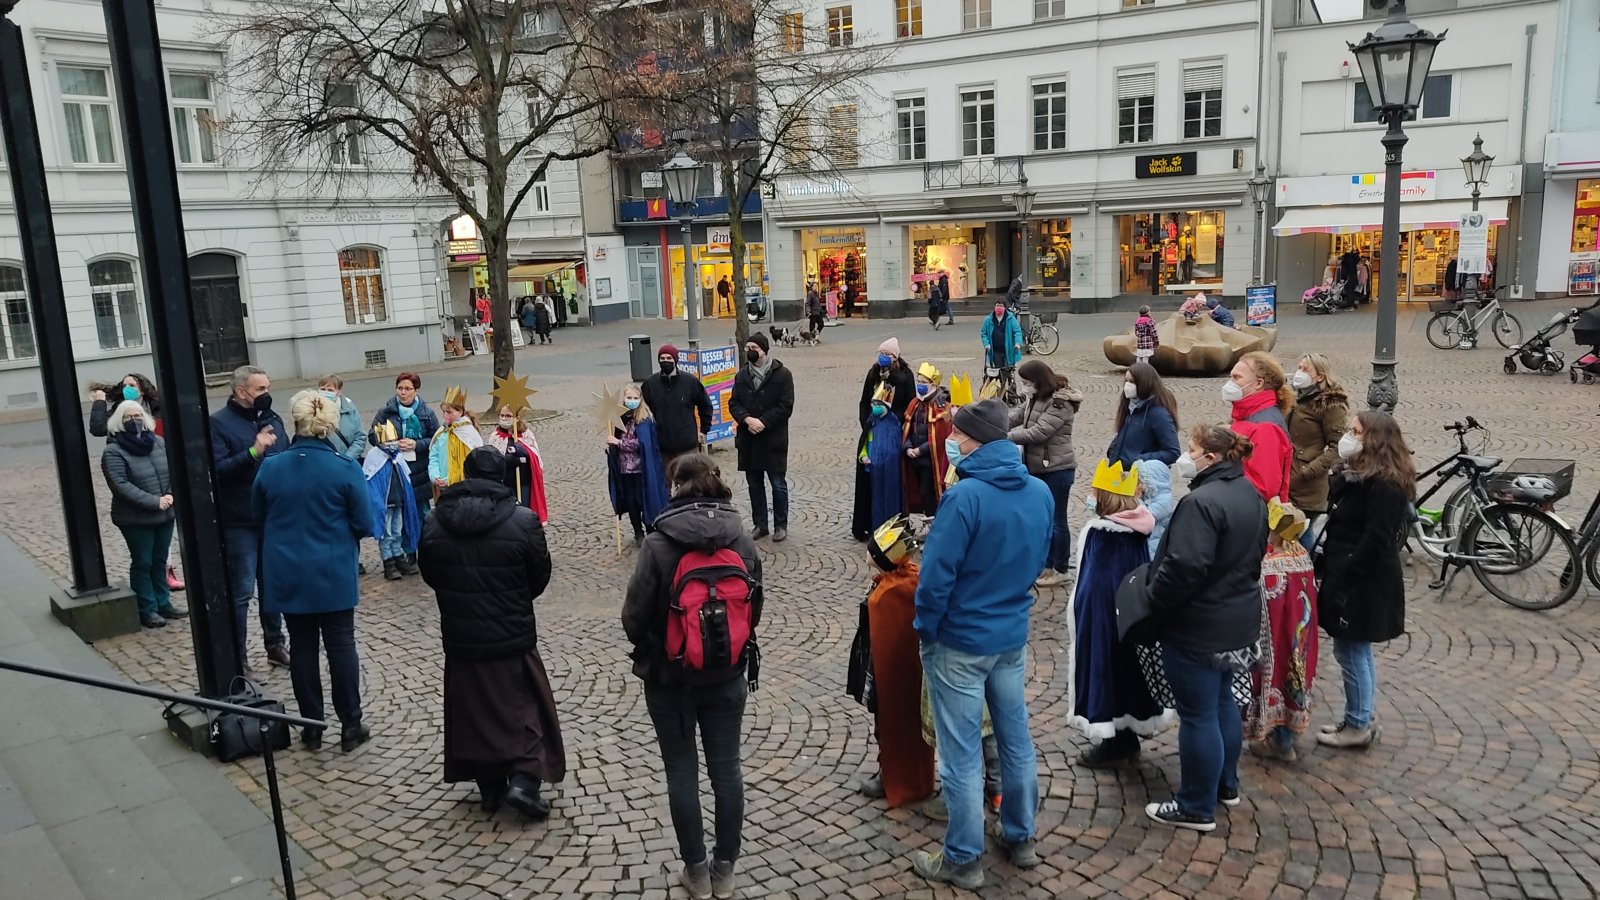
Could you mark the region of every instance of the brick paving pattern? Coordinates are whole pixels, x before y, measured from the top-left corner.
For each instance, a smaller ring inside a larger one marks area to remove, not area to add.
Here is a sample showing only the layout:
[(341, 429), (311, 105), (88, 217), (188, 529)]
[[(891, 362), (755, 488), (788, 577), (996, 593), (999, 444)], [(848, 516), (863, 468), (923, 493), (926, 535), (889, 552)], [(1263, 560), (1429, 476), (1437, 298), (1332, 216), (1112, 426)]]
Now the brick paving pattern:
[[(1600, 886), (1600, 717), (1595, 666), (1600, 634), (1587, 592), (1552, 614), (1521, 613), (1486, 595), (1467, 574), (1443, 597), (1427, 589), (1427, 565), (1412, 563), (1408, 635), (1379, 649), (1382, 740), (1367, 753), (1330, 751), (1304, 739), (1298, 764), (1240, 763), (1245, 800), (1208, 836), (1151, 825), (1141, 810), (1147, 800), (1168, 798), (1178, 775), (1174, 730), (1146, 743), (1142, 761), (1118, 771), (1092, 772), (1071, 765), (1084, 741), (1064, 726), (1066, 593), (1043, 591), (1033, 617), (1029, 693), (1041, 780), (1040, 867), (1018, 872), (990, 849), (985, 896), (1454, 897), (1588, 897)], [(280, 766), (291, 835), (316, 860), (302, 872), (302, 897), (677, 897), (675, 851), (652, 733), (616, 616), (634, 556), (630, 545), (618, 557), (589, 395), (601, 382), (592, 354), (615, 360), (611, 386), (625, 379), (625, 337), (639, 322), (607, 328), (561, 332), (558, 348), (528, 348), (523, 357), (568, 374), (537, 378), (538, 405), (561, 414), (536, 426), (547, 461), (555, 576), (539, 605), (541, 637), (570, 755), (568, 780), (554, 789), (550, 821), (525, 825), (507, 811), (485, 818), (470, 786), (441, 784), (441, 661), (435, 601), (418, 579), (364, 578), (359, 620), (365, 705), (376, 739), (355, 753), (293, 751)], [(830, 328), (824, 346), (776, 351), (796, 373), (798, 393), (790, 462), (794, 509), (789, 542), (763, 545), (768, 585), (762, 689), (751, 699), (746, 735), (747, 819), (741, 897), (841, 898), (958, 896), (909, 873), (909, 853), (937, 847), (944, 825), (855, 794), (857, 776), (875, 766), (869, 715), (842, 692), (848, 647), (870, 576), (866, 553), (847, 536), (858, 386), (881, 338), (896, 333), (908, 355), (957, 371), (974, 369), (976, 321), (933, 333), (920, 318)], [(1452, 448), (1439, 426), (1470, 413), (1495, 429), (1491, 453), (1580, 459), (1578, 488), (1562, 509), (1575, 521), (1593, 493), (1597, 390), (1531, 374), (1501, 375), (1499, 349), (1444, 353), (1425, 344), (1422, 315), (1401, 313), (1402, 423), (1424, 465)], [(1102, 335), (1128, 326), (1131, 316), (1062, 317), (1063, 346), (1050, 360), (1087, 394), (1074, 434), (1085, 466), (1107, 442), (1120, 378), (1098, 353)], [(58, 502), (47, 457), (36, 449), (0, 483), (9, 535), (62, 578), (67, 568)], [(1361, 407), (1373, 327), (1371, 310), (1316, 320), (1286, 309), (1278, 355), (1328, 351)], [(98, 649), (130, 679), (189, 688), (192, 654), (183, 628), (166, 628), (101, 643)], [(1216, 379), (1173, 381), (1185, 423), (1226, 418)], [(1316, 720), (1330, 721), (1343, 703), (1338, 668), (1327, 651), (1319, 667)], [(267, 807), (260, 760), (226, 767), (238, 788)], [(106, 519), (101, 526), (113, 572), (126, 565), (121, 539)], [(1543, 304), (1516, 308), (1528, 327), (1550, 313)], [(289, 696), (287, 672), (272, 669), (268, 687)], [(738, 504), (745, 507), (743, 476), (732, 477)], [(253, 665), (268, 672), (256, 637)], [(1082, 478), (1073, 523), (1082, 523)]]

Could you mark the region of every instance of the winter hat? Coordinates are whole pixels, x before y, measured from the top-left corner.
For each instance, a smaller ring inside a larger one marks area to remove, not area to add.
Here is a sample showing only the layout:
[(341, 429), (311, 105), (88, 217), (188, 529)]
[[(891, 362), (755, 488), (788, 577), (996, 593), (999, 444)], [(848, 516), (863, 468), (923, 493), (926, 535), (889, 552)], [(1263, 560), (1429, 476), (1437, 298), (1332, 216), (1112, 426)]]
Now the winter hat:
[(901, 359), (901, 350), (897, 338), (891, 337), (882, 342), (877, 350), (881, 353), (885, 353), (897, 359)]
[(656, 356), (669, 356), (676, 363), (679, 358), (679, 351), (674, 345), (667, 343), (662, 345)]
[(465, 478), (475, 478), (493, 481), (498, 483), (503, 481), (505, 470), (505, 458), (498, 449), (488, 446), (481, 446), (469, 452), (463, 463), (463, 473)]
[(756, 344), (761, 350), (764, 355), (770, 351), (770, 343), (766, 334), (759, 332), (755, 332), (750, 335), (748, 342)]
[(989, 399), (961, 407), (953, 416), (952, 422), (955, 429), (983, 444), (1007, 439), (1009, 432), (1009, 415), (1005, 404), (997, 399)]

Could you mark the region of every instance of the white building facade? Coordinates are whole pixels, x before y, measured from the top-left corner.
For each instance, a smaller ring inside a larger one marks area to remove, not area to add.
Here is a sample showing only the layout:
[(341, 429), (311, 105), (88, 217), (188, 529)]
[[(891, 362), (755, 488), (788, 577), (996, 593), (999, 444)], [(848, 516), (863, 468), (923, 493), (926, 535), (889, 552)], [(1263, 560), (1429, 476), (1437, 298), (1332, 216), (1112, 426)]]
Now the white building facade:
[(1560, 0), (1553, 58), (1555, 75), (1550, 106), (1550, 133), (1545, 139), (1542, 171), (1530, 177), (1530, 191), (1543, 187), (1536, 289), (1540, 296), (1559, 295), (1587, 296), (1595, 294), (1600, 258), (1596, 240), (1600, 232), (1600, 71), (1594, 64), (1600, 56), (1600, 31), (1593, 26), (1600, 20), (1600, 0)]
[[(955, 300), (1003, 292), (1015, 276), (1022, 277), (1034, 299), (1085, 312), (1203, 290), (1238, 296), (1251, 279), (1256, 227), (1247, 187), (1254, 165), (1261, 39), (1257, 3), (1246, 0), (1066, 3), (1062, 0), (907, 0), (852, 3), (816, 0), (800, 5), (805, 52), (823, 53), (845, 42), (894, 42), (898, 51), (861, 97), (841, 97), (806, 114), (830, 149), (837, 171), (828, 175), (792, 172), (780, 179), (768, 208), (770, 277), (776, 298), (801, 296), (807, 282), (866, 303), (874, 313), (918, 315), (930, 281), (946, 275)], [(1021, 221), (1014, 203), (1023, 182), (1035, 197), (1028, 222)]]
[[(356, 136), (339, 142), (340, 176), (330, 180), (290, 172), (262, 182), (250, 159), (229, 153), (212, 123), (227, 119), (232, 104), (219, 79), (224, 57), (206, 38), (210, 2), (174, 0), (159, 7), (191, 276), (191, 294), (207, 375), (220, 377), (240, 364), (256, 364), (281, 379), (441, 360), (441, 321), (449, 291), (439, 222), (450, 209), (413, 184), (408, 165), (393, 163)], [(149, 298), (144, 297), (109, 48), (98, 6), (62, 0), (42, 0), (20, 6), (9, 15), (24, 31), (78, 372), (84, 383), (151, 371)], [(32, 318), (22, 266), (22, 238), (9, 189), (0, 192), (0, 408), (35, 407), (42, 402)]]

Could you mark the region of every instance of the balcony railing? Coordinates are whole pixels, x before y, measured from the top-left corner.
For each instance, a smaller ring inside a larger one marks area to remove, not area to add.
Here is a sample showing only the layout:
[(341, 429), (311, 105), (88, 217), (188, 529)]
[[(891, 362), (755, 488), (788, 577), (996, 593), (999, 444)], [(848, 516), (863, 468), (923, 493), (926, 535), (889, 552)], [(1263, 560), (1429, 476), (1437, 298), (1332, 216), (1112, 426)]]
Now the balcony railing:
[[(619, 223), (634, 223), (652, 221), (677, 221), (686, 211), (685, 207), (662, 198), (625, 197), (619, 202), (617, 219)], [(694, 218), (714, 218), (727, 217), (729, 210), (729, 201), (725, 196), (698, 198), (693, 210)], [(759, 216), (762, 209), (761, 200), (758, 194), (752, 193), (743, 205), (744, 216)]]
[(1017, 182), (1022, 170), (1022, 158), (1017, 156), (1005, 157), (988, 157), (924, 163), (924, 183), (926, 191), (997, 185)]
[[(755, 124), (751, 119), (737, 118), (724, 127), (721, 123), (694, 123), (688, 126), (688, 130), (694, 133), (696, 141), (717, 145), (755, 140), (759, 135)], [(668, 149), (672, 143), (672, 132), (664, 129), (639, 127), (631, 130), (618, 130), (615, 137), (619, 150), (624, 153)]]

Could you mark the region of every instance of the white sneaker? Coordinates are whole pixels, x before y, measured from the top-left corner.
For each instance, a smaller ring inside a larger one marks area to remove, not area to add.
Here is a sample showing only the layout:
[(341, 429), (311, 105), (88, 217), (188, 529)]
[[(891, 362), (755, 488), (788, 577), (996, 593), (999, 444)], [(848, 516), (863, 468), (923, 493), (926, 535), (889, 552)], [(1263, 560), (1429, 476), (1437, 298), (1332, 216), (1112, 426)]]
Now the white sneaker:
[(1068, 579), (1067, 574), (1056, 572), (1052, 570), (1038, 577), (1035, 582), (1035, 587), (1049, 587), (1058, 586), (1064, 584)]

